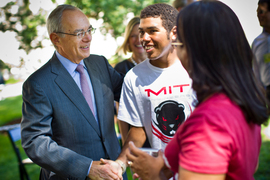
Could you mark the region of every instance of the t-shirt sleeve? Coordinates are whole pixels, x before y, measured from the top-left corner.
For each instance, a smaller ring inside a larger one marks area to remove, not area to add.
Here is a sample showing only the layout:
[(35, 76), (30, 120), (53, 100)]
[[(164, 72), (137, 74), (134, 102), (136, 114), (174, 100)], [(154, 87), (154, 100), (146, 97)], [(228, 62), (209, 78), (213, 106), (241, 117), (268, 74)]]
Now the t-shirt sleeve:
[(119, 105), (118, 115), (117, 117), (118, 119), (127, 123), (133, 126), (139, 127), (143, 127), (143, 125), (140, 119), (138, 106), (137, 103), (135, 94), (134, 89), (132, 86), (131, 74), (128, 72), (124, 79), (124, 82), (122, 88), (120, 100)]
[(181, 167), (190, 171), (201, 173), (219, 174), (226, 173), (228, 168), (230, 157), (232, 156), (234, 144), (232, 138), (229, 133), (227, 129), (226, 125), (222, 124), (222, 121), (217, 121), (218, 116), (210, 115), (200, 114), (200, 113), (185, 122), (181, 132), (177, 133), (177, 140), (180, 144), (179, 143), (180, 150), (178, 156), (179, 160), (179, 164)]

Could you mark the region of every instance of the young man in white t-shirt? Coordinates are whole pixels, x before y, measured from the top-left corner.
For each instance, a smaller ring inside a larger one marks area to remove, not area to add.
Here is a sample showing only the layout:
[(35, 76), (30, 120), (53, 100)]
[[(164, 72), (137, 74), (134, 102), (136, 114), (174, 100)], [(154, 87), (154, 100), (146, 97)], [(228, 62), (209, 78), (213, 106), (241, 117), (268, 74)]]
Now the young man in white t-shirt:
[(155, 4), (149, 6), (142, 10), (140, 18), (141, 18), (139, 27), (140, 35), (140, 41), (147, 53), (148, 59), (136, 66), (127, 73), (125, 77), (122, 89), (118, 114), (118, 118), (121, 122), (121, 125), (126, 125), (127, 123), (131, 125), (129, 132), (121, 153), (117, 161), (121, 166), (124, 171), (127, 164), (126, 155), (128, 148), (128, 142), (133, 141), (137, 147), (142, 147), (145, 141), (147, 136), (149, 140), (151, 147), (155, 149), (164, 149), (168, 142), (171, 140), (177, 129), (187, 118), (193, 110), (192, 104), (195, 99), (195, 93), (191, 90), (192, 82), (177, 56), (176, 49), (171, 43), (176, 41), (176, 28), (175, 24), (178, 11), (170, 5), (164, 4)]

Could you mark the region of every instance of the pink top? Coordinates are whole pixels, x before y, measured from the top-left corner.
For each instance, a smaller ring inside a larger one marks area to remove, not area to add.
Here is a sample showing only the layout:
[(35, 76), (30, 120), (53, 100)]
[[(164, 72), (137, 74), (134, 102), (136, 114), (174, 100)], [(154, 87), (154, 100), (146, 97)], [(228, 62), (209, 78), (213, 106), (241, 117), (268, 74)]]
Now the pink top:
[(222, 174), (226, 173), (226, 180), (244, 180), (254, 180), (253, 175), (255, 171), (260, 150), (261, 142), (260, 126), (256, 125), (252, 123), (248, 124), (240, 108), (236, 105), (224, 94), (216, 94), (198, 106), (195, 110), (182, 126), (180, 126), (172, 140), (170, 141), (165, 150), (165, 160), (172, 170), (177, 173), (179, 169), (179, 165), (183, 168), (187, 170), (199, 173), (218, 174)]

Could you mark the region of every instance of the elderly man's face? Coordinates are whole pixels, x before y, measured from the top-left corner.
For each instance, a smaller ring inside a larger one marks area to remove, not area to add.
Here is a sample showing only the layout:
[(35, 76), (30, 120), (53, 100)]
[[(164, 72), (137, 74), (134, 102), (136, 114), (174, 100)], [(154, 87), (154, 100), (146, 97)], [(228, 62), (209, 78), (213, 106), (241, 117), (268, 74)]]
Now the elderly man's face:
[[(63, 56), (68, 59), (77, 64), (83, 59), (89, 56), (90, 54), (90, 43), (92, 39), (92, 35), (87, 33), (85, 33), (85, 37), (78, 38), (77, 36), (69, 35), (65, 34), (63, 38), (58, 33), (59, 38), (59, 42), (56, 44), (58, 52)], [(62, 23), (63, 29), (63, 33), (76, 34), (79, 32), (85, 32), (90, 28), (90, 23), (87, 17), (81, 11), (77, 10), (73, 11), (69, 10), (67, 10), (63, 12)]]
[(257, 10), (257, 15), (261, 26), (265, 28), (270, 28), (270, 11), (268, 11), (268, 4), (266, 3), (261, 3), (263, 4), (259, 4)]

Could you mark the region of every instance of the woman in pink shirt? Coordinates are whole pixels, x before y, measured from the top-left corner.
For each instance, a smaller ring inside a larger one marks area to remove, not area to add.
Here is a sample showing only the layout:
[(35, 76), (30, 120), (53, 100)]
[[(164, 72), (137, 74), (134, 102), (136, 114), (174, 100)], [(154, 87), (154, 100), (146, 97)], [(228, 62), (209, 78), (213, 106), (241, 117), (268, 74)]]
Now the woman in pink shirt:
[(191, 4), (180, 11), (177, 21), (177, 28), (178, 42), (172, 43), (177, 50), (179, 58), (193, 81), (192, 87), (196, 92), (198, 101), (195, 110), (182, 126), (180, 126), (174, 137), (167, 146), (164, 153), (159, 152), (158, 157), (152, 157), (130, 144), (130, 152), (128, 156), (132, 170), (144, 180), (161, 179), (168, 179), (173, 175), (174, 179), (183, 180), (189, 180), (193, 179), (208, 180), (252, 180), (257, 167), (261, 143), (260, 125), (266, 122), (268, 117), (267, 104), (262, 87), (255, 78), (252, 69), (252, 60), (253, 56), (248, 42), (238, 19), (234, 12), (227, 6), (221, 2), (217, 1), (202, 0)]

